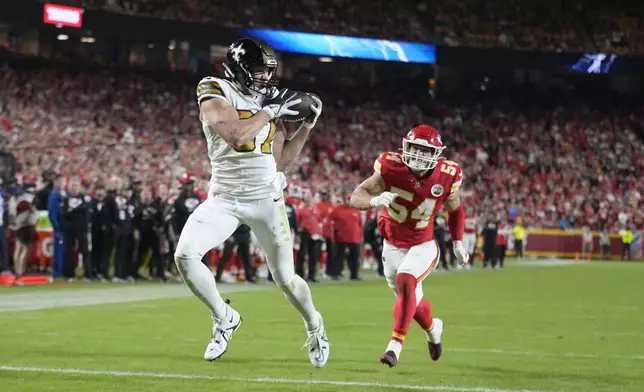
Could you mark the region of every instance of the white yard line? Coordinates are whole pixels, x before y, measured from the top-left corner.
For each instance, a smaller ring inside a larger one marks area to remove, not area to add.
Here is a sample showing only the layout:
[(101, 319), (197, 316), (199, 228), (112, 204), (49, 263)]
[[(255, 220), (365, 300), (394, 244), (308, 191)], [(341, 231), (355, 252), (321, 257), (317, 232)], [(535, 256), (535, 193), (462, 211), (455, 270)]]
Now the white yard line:
[[(194, 296), (184, 284), (168, 284), (164, 285), (160, 285), (110, 286), (103, 288), (92, 288), (82, 289), (37, 291), (25, 293), (0, 295), (0, 312), (6, 312), (38, 310), (62, 307), (85, 306), (143, 301), (170, 298), (190, 297)], [(274, 285), (260, 285), (232, 284), (230, 285), (219, 285), (218, 289), (222, 294), (234, 292), (262, 290), (271, 289)]]
[(367, 387), (387, 389), (399, 389), (408, 390), (431, 391), (474, 392), (545, 392), (547, 391), (509, 389), (482, 387), (462, 387), (446, 385), (424, 385), (392, 384), (373, 382), (318, 380), (291, 379), (287, 378), (255, 377), (251, 378), (203, 375), (163, 373), (145, 372), (137, 372), (106, 370), (90, 370), (84, 369), (62, 368), (24, 367), (0, 365), (0, 371), (27, 372), (66, 374), (89, 375), (124, 377), (136, 377), (166, 379), (179, 379), (238, 382), (249, 383), (311, 385), (328, 385), (350, 387)]

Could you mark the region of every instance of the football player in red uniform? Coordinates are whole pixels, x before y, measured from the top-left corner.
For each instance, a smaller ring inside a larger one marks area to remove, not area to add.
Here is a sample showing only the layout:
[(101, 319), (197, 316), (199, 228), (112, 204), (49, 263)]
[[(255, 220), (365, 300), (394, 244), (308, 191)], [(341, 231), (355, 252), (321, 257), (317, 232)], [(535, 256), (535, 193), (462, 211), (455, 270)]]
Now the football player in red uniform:
[(397, 296), (394, 308), (394, 321), (392, 337), (380, 361), (392, 367), (396, 365), (400, 357), (402, 346), (412, 318), (424, 329), (427, 335), (430, 357), (437, 361), (442, 353), (441, 336), (444, 327), (441, 319), (431, 317), (431, 304), (423, 298), (422, 281), (438, 265), (439, 249), (433, 238), (433, 228), (434, 216), (444, 204), (449, 215), (448, 223), (456, 257), (462, 266), (467, 264), (469, 257), (462, 243), (465, 216), (458, 192), (462, 182), (462, 171), (457, 163), (440, 157), (444, 147), (437, 131), (432, 126), (422, 125), (411, 129), (403, 140), (403, 153), (385, 152), (379, 156), (374, 165), (375, 173), (356, 188), (349, 203), (352, 207), (365, 210), (371, 208), (386, 207), (386, 211), (379, 217), (378, 226), (384, 238), (383, 257), (385, 276), (388, 284)]

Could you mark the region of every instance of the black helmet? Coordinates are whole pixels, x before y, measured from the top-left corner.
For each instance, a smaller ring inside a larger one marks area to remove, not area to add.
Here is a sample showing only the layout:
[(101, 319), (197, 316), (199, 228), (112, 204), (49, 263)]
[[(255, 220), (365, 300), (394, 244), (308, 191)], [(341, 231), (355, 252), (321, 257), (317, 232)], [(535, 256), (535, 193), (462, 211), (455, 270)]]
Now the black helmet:
[[(247, 91), (253, 91), (265, 95), (272, 93), (272, 87), (277, 86), (277, 81), (273, 80), (274, 73), (278, 66), (276, 55), (273, 49), (263, 41), (249, 38), (244, 38), (235, 42), (228, 48), (226, 62), (224, 65), (227, 77), (236, 81), (241, 87)], [(268, 80), (254, 78), (252, 73), (267, 70), (269, 75)]]

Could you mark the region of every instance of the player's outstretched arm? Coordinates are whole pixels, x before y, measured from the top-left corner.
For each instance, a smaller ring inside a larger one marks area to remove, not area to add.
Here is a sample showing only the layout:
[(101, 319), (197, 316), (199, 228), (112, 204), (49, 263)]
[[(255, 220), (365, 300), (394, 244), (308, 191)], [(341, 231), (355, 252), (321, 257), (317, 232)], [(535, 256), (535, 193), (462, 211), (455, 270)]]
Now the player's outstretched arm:
[(457, 190), (457, 191), (451, 194), (448, 198), (445, 203), (445, 208), (448, 213), (451, 213), (456, 211), (459, 209), (463, 209), (460, 199), (460, 190)]
[(445, 207), (448, 213), (448, 224), (451, 238), (453, 242), (453, 250), (455, 255), (459, 262), (463, 265), (467, 264), (469, 259), (469, 255), (466, 251), (462, 243), (464, 232), (465, 212), (460, 200), (460, 191), (457, 190), (450, 195), (445, 203)]
[(209, 99), (201, 103), (201, 118), (223, 138), (226, 143), (235, 148), (239, 148), (250, 141), (257, 136), (262, 129), (271, 119), (270, 115), (265, 111), (261, 111), (247, 119), (240, 119), (237, 110), (228, 103), (221, 99)]
[(383, 178), (379, 173), (375, 172), (373, 175), (361, 183), (353, 192), (349, 203), (352, 208), (363, 210), (383, 206), (388, 206), (397, 196), (396, 194), (389, 192), (385, 192), (386, 188), (386, 185)]
[(311, 130), (314, 128), (322, 111), (322, 101), (314, 94), (309, 94), (315, 103), (310, 106), (312, 115), (301, 123), (300, 127), (290, 139), (286, 138), (287, 133), (282, 123), (278, 123), (280, 129), (276, 135), (273, 144), (273, 154), (275, 158), (278, 171), (286, 171), (300, 153), (307, 140)]
[(272, 151), (275, 159), (278, 171), (286, 171), (297, 158), (306, 142), (310, 133), (311, 128), (306, 127), (302, 124), (300, 127), (290, 139), (286, 138), (287, 133), (282, 122), (277, 122), (278, 130), (273, 141)]

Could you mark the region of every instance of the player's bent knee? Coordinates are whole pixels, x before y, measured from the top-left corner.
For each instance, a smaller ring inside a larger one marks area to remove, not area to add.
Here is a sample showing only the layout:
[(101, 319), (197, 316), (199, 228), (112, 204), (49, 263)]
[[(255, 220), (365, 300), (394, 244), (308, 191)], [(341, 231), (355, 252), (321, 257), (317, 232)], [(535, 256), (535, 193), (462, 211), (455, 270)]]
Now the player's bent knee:
[[(282, 257), (275, 258), (281, 261), (272, 264), (271, 272), (273, 279), (277, 285), (281, 287), (291, 285), (294, 279), (298, 278), (294, 271), (292, 256), (292, 248), (282, 247), (278, 248), (278, 253), (282, 253)], [(269, 268), (271, 265), (269, 263)]]
[(273, 278), (278, 287), (284, 291), (285, 288), (288, 288), (293, 286), (294, 284), (294, 280), (299, 277), (293, 273), (294, 274), (287, 274), (273, 273)]
[(195, 261), (197, 262), (201, 262), (202, 255), (201, 255), (196, 251), (186, 246), (178, 246), (174, 254), (174, 258), (176, 265), (180, 268), (185, 267), (191, 263)]
[(412, 275), (407, 273), (399, 273), (396, 277), (396, 281), (398, 292), (402, 295), (409, 296), (416, 291), (417, 283), (416, 278)]
[(287, 276), (283, 276), (273, 275), (273, 278), (276, 284), (284, 293), (288, 293), (293, 292), (297, 284), (300, 283), (306, 285), (306, 281), (299, 276), (293, 273), (293, 274)]

